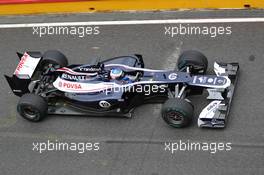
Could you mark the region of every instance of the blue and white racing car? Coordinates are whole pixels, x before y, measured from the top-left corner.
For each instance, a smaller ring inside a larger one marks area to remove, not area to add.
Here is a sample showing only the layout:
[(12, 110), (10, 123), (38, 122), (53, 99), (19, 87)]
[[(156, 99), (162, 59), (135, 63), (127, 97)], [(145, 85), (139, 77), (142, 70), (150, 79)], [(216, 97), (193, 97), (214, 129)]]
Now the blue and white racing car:
[(102, 116), (121, 116), (130, 117), (134, 108), (145, 103), (164, 103), (161, 111), (164, 121), (171, 126), (179, 128), (189, 125), (193, 118), (194, 107), (188, 97), (192, 95), (201, 95), (205, 89), (209, 94), (207, 98), (210, 102), (201, 112), (198, 121), (198, 127), (224, 128), (226, 124), (226, 121), (234, 91), (239, 66), (238, 63), (215, 63), (214, 66), (215, 75), (207, 75), (206, 72), (208, 64), (207, 58), (201, 53), (197, 51), (185, 51), (179, 57), (175, 70), (156, 70), (144, 68), (144, 62), (141, 55), (125, 56), (117, 57), (91, 64), (78, 64), (68, 65), (68, 61), (65, 55), (60, 52), (55, 50), (47, 51), (43, 54), (39, 52), (26, 52), (23, 54), (18, 53), (20, 61), (12, 77), (5, 76), (14, 94), (20, 97), (17, 107), (19, 114), (27, 120), (35, 122), (42, 120), (47, 114), (79, 115)]

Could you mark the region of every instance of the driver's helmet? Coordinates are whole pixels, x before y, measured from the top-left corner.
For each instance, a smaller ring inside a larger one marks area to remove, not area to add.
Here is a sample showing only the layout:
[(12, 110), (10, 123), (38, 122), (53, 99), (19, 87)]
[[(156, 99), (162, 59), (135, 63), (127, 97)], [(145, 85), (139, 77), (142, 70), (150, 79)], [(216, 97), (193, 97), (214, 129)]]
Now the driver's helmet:
[(112, 70), (111, 68), (110, 75), (111, 79), (118, 79), (122, 78), (124, 73), (123, 72), (121, 69), (117, 68), (113, 68)]

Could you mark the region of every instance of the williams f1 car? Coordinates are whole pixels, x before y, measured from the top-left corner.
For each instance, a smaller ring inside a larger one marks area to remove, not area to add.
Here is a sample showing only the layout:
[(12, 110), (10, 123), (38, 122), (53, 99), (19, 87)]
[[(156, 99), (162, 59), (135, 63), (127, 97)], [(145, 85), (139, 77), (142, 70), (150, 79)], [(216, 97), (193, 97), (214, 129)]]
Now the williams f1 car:
[(79, 115), (102, 116), (121, 116), (130, 117), (134, 108), (145, 103), (163, 103), (161, 114), (165, 122), (170, 125), (177, 128), (186, 126), (192, 122), (194, 107), (188, 97), (194, 95), (200, 95), (207, 90), (209, 103), (201, 112), (198, 118), (198, 127), (222, 128), (225, 127), (237, 79), (238, 70), (239, 66), (238, 63), (214, 63), (214, 67), (215, 75), (207, 75), (206, 72), (208, 64), (207, 58), (201, 53), (197, 51), (186, 51), (181, 54), (178, 59), (175, 70), (157, 70), (144, 68), (144, 62), (141, 55), (124, 56), (112, 58), (104, 61), (98, 61), (92, 64), (76, 64), (68, 65), (68, 61), (65, 55), (55, 49), (44, 53), (34, 52), (17, 53), (19, 57), (20, 61), (11, 78), (5, 75), (6, 79), (14, 94), (20, 97), (17, 107), (18, 113), (24, 118), (30, 121), (36, 122), (42, 120), (47, 114)]

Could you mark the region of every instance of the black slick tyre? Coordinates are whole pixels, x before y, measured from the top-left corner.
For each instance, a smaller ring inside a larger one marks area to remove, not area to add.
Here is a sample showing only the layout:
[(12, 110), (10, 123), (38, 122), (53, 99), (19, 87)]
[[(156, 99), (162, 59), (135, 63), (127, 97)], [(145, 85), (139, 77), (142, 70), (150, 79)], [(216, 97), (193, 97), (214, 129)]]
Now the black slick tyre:
[(59, 51), (55, 50), (49, 50), (45, 52), (42, 57), (42, 61), (41, 63), (42, 67), (44, 67), (50, 64), (54, 65), (55, 66), (64, 67), (68, 65), (68, 61), (65, 55)]
[(44, 98), (43, 98), (40, 96), (35, 94), (27, 93), (28, 94), (24, 94), (20, 99), (17, 106), (17, 110), (20, 115), (24, 118), (32, 122), (37, 122), (42, 120), (47, 115), (48, 107), (47, 103)]
[(162, 111), (162, 117), (165, 122), (169, 125), (176, 128), (180, 128), (188, 126), (191, 122), (192, 121), (193, 113), (194, 110), (192, 104), (183, 99), (175, 98), (170, 98), (163, 104)]
[(186, 70), (187, 67), (190, 67), (190, 72), (193, 74), (205, 74), (207, 70), (208, 65), (208, 61), (204, 54), (201, 53), (201, 52), (193, 50), (187, 50), (189, 51), (184, 51), (179, 57), (177, 64), (178, 71), (179, 70)]

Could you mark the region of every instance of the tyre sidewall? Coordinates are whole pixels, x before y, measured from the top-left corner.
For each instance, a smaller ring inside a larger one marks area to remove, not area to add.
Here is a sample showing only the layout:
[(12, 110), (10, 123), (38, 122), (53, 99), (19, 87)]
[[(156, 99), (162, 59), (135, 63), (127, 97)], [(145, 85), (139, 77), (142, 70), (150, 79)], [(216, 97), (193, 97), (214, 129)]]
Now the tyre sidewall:
[[(167, 99), (171, 101), (170, 102), (168, 101), (165, 102), (162, 109), (162, 117), (165, 122), (169, 125), (176, 128), (186, 127), (187, 126), (191, 123), (193, 115), (193, 106), (189, 103), (188, 102), (183, 100), (184, 99)], [(169, 113), (172, 113), (170, 112), (174, 112), (181, 115), (182, 119), (179, 123), (172, 122), (173, 119), (170, 119)], [(178, 106), (177, 107), (177, 103), (183, 103)], [(177, 100), (178, 102), (177, 101), (174, 105), (174, 100)]]
[[(192, 50), (191, 50), (183, 52), (181, 55), (180, 55), (176, 66), (178, 69), (179, 70), (186, 68), (188, 66), (198, 66), (203, 67), (203, 71), (199, 74), (203, 74), (207, 72), (206, 71), (208, 66), (208, 61), (206, 57), (201, 52)], [(194, 70), (190, 73), (199, 73), (198, 71)]]
[[(179, 109), (175, 108), (171, 108), (171, 109), (164, 110), (163, 113), (163, 119), (171, 126), (179, 128), (182, 127), (186, 126), (191, 120), (187, 114), (183, 111)], [(178, 124), (174, 123), (171, 122), (172, 119), (169, 119), (169, 118), (168, 114), (172, 112), (174, 112), (178, 113), (183, 116), (181, 121)]]
[[(24, 104), (19, 104), (17, 107), (17, 109), (20, 115), (24, 118), (30, 121), (35, 122), (39, 121), (44, 117), (40, 117), (46, 114), (44, 114), (38, 109), (30, 104), (22, 103)], [(28, 114), (25, 114), (25, 110), (23, 109), (30, 107), (36, 111), (38, 111), (38, 115), (34, 118), (30, 118), (26, 115)]]
[[(30, 121), (35, 122), (41, 121), (47, 115), (48, 107), (46, 100), (40, 96), (39, 96), (35, 94), (24, 94), (20, 99), (17, 106), (17, 110), (20, 115), (24, 118)], [(26, 109), (30, 109), (36, 113), (36, 115), (37, 116), (33, 117), (29, 115), (33, 115), (26, 112)]]
[(68, 65), (68, 61), (65, 55), (59, 51), (55, 50), (51, 50), (47, 51), (43, 54), (41, 63), (41, 67), (43, 68), (48, 64), (57, 65), (61, 68), (62, 67), (64, 67)]

